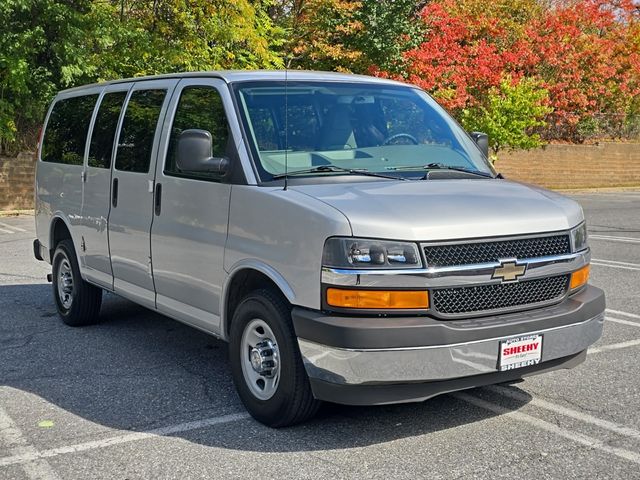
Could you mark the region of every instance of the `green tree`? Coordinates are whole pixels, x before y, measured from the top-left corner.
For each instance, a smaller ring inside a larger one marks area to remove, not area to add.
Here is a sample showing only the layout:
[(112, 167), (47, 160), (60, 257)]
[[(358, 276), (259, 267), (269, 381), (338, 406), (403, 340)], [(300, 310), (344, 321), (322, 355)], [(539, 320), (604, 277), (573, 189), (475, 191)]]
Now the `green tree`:
[(548, 92), (540, 86), (539, 81), (529, 78), (522, 78), (516, 82), (509, 76), (502, 78), (499, 87), (490, 88), (485, 103), (462, 111), (462, 124), (469, 131), (482, 131), (488, 134), (490, 147), (493, 152), (492, 161), (496, 161), (499, 151), (506, 149), (531, 149), (542, 145), (540, 137), (536, 130), (545, 125), (544, 118), (551, 110), (546, 104), (548, 97)]
[(362, 28), (361, 24), (354, 19), (354, 14), (361, 6), (360, 1), (342, 0), (293, 0), (280, 14), (278, 22), (287, 31), (287, 40), (283, 47), (283, 55), (287, 60), (287, 67), (317, 70), (342, 71), (351, 72), (362, 55), (361, 51), (353, 48), (348, 42), (355, 32)]
[(41, 121), (47, 105), (58, 90), (72, 86), (110, 79), (183, 71), (223, 69), (281, 68), (283, 63), (276, 50), (284, 40), (284, 30), (274, 25), (266, 10), (274, 0), (5, 0), (0, 3), (0, 94), (0, 144), (3, 149), (33, 147), (36, 127)]
[(79, 0), (64, 2), (52, 0), (6, 0), (0, 3), (0, 61), (0, 150), (13, 150), (33, 146), (36, 127), (41, 121), (46, 105), (59, 88), (72, 85), (90, 69), (86, 59), (85, 40), (89, 31), (87, 15), (91, 7), (90, 0)]
[(407, 0), (363, 0), (360, 8), (354, 12), (354, 19), (362, 26), (347, 42), (352, 48), (363, 52), (362, 60), (356, 69), (362, 72), (368, 72), (373, 68), (386, 71), (395, 74), (404, 72), (404, 52), (419, 45), (423, 36), (425, 23), (421, 21), (419, 14), (427, 1)]
[(92, 62), (96, 67), (96, 77), (102, 79), (146, 75), (171, 72), (238, 68), (242, 69), (269, 68), (280, 68), (283, 62), (273, 49), (283, 41), (284, 31), (274, 26), (266, 11), (269, 0), (256, 1), (238, 0), (231, 2), (224, 0), (158, 0), (150, 1), (112, 0), (108, 2), (94, 1), (91, 14), (94, 27), (90, 37), (92, 44)]
[(424, 25), (419, 19), (419, 12), (426, 1), (408, 0), (288, 0), (272, 4), (267, 10), (275, 22), (286, 30), (287, 36), (282, 55), (290, 59), (289, 66), (317, 70), (332, 70), (363, 73), (379, 70), (394, 72), (400, 70), (403, 63), (403, 52), (418, 45)]

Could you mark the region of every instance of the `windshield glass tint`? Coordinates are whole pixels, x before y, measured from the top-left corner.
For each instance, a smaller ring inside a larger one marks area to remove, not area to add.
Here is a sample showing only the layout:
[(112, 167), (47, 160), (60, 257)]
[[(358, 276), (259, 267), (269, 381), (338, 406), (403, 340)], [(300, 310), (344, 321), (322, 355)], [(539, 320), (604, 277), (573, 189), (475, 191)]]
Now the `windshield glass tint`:
[(434, 163), (492, 173), (491, 169), (475, 144), (454, 120), (432, 99), (425, 93), (412, 87), (378, 85), (371, 83), (308, 82), (289, 82), (286, 89), (283, 82), (252, 82), (236, 84), (235, 88), (247, 134), (251, 137), (258, 170), (264, 181), (285, 172), (285, 159), (290, 172), (326, 165), (406, 176), (424, 175), (414, 168)]

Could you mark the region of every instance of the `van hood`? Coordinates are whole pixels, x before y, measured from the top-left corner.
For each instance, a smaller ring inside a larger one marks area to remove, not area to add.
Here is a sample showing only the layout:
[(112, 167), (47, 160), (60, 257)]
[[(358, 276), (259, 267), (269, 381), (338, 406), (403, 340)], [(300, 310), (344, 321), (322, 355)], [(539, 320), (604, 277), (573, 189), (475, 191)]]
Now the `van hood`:
[(530, 185), (498, 179), (457, 179), (451, 180), (397, 181), (382, 181), (302, 185), (293, 185), (289, 187), (334, 207), (347, 217), (354, 236), (404, 240), (425, 241), (502, 236), (565, 230), (578, 225), (584, 218), (581, 207), (574, 201), (558, 194)]

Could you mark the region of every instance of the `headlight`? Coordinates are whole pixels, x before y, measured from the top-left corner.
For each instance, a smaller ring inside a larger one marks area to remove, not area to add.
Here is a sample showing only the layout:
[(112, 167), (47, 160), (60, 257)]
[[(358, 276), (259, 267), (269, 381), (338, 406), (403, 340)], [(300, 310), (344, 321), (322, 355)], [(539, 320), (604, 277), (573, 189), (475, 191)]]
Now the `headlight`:
[(588, 246), (588, 242), (586, 222), (583, 222), (578, 226), (571, 231), (572, 252), (578, 252), (587, 248)]
[(372, 269), (395, 268), (421, 268), (422, 262), (417, 245), (409, 242), (399, 242), (368, 239), (336, 237), (326, 240), (323, 256), (323, 266), (338, 268), (355, 268)]

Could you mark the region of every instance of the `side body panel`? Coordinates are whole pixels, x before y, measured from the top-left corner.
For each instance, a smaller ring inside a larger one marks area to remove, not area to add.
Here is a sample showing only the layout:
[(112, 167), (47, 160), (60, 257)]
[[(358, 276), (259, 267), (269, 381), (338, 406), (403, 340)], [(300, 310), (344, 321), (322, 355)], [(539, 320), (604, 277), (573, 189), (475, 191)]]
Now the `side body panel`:
[(231, 193), (228, 239), (225, 254), (225, 268), (230, 274), (230, 279), (240, 268), (254, 268), (262, 271), (279, 283), (269, 272), (277, 272), (288, 286), (281, 284), (281, 288), (292, 304), (308, 308), (321, 309), (321, 292), (320, 279), (323, 247), (326, 238), (336, 235), (352, 235), (349, 223), (344, 215), (332, 207), (311, 197), (291, 189), (285, 190), (281, 187), (233, 186)]
[[(227, 183), (179, 177), (164, 174), (165, 164), (173, 122), (183, 89), (190, 87), (215, 88), (220, 94), (227, 113), (233, 109), (227, 86), (221, 79), (184, 79), (177, 87), (171, 102), (162, 133), (160, 153), (156, 169), (156, 187), (161, 186), (161, 210), (154, 215), (151, 240), (153, 270), (158, 311), (217, 335), (220, 328), (220, 301), (225, 274), (223, 267), (224, 247), (226, 241), (231, 185)], [(241, 139), (233, 138), (235, 145)]]
[[(52, 165), (43, 163), (39, 155), (36, 159), (36, 169), (34, 183), (34, 206), (36, 237), (45, 248), (51, 249), (51, 224), (53, 217), (53, 210), (55, 203), (56, 188), (60, 186), (61, 182), (55, 182), (51, 175)], [(44, 120), (43, 127), (39, 140), (38, 153), (41, 152), (41, 146), (44, 136), (44, 132), (54, 104), (57, 99), (57, 97), (50, 105)], [(45, 261), (50, 262), (49, 255), (44, 256)]]
[(112, 167), (112, 200), (117, 180), (117, 205), (113, 207), (113, 201), (109, 218), (109, 242), (114, 280), (114, 291), (141, 304), (150, 308), (155, 308), (155, 292), (152, 275), (150, 241), (150, 233), (153, 214), (153, 190), (155, 171), (155, 164), (158, 151), (158, 140), (162, 124), (173, 89), (177, 82), (173, 80), (149, 81), (136, 83), (129, 93), (125, 115), (132, 95), (139, 90), (167, 90), (164, 99), (156, 126), (148, 172), (144, 173), (121, 171), (116, 169), (118, 150), (131, 147), (131, 145), (121, 143), (122, 120), (118, 137), (118, 147), (116, 151), (116, 159)]
[[(93, 167), (85, 157), (85, 167), (82, 210), (78, 230), (83, 247), (80, 253), (82, 267), (88, 280), (110, 290), (113, 290), (113, 277), (110, 257), (108, 235), (108, 220), (111, 204), (111, 185), (112, 169)], [(87, 148), (89, 152), (92, 137), (96, 129), (96, 118), (106, 94), (120, 92), (126, 94), (132, 84), (120, 84), (106, 87), (101, 96), (93, 118)], [(115, 156), (115, 150), (116, 137), (113, 141), (114, 146), (111, 155), (111, 166)], [(119, 126), (124, 112), (124, 108), (120, 115)]]
[[(81, 223), (81, 217), (83, 194), (83, 184), (84, 166), (42, 161), (42, 151), (36, 165), (35, 195), (36, 233), (42, 245), (49, 249), (53, 248), (51, 237), (53, 220), (57, 217), (63, 220), (69, 229), (76, 249), (76, 253), (79, 257), (81, 238), (78, 227)], [(98, 95), (104, 87), (94, 86), (83, 90), (58, 94), (48, 112), (41, 138), (45, 138), (47, 128), (52, 111), (58, 101), (74, 97), (88, 95)], [(83, 156), (86, 163), (86, 147)], [(84, 278), (84, 271), (81, 267), (81, 272)]]
[(53, 248), (51, 236), (52, 232), (52, 223), (55, 217), (63, 219), (69, 228), (74, 245), (78, 245), (80, 240), (79, 235), (75, 227), (79, 224), (82, 198), (82, 176), (83, 166), (67, 165), (44, 162), (38, 162), (37, 167), (36, 194), (38, 199), (36, 203), (36, 215), (37, 235), (43, 245), (49, 249)]

